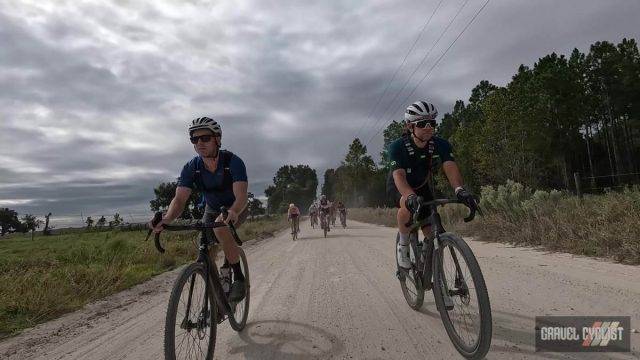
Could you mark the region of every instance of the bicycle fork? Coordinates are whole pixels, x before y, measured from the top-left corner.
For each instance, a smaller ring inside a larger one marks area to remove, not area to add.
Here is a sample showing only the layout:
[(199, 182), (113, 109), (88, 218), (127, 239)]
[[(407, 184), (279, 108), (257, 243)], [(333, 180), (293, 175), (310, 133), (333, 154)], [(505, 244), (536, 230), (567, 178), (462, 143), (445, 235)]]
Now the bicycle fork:
[[(440, 256), (433, 256), (432, 260), (437, 262), (439, 276), (437, 280), (437, 286), (441, 286), (444, 304), (447, 311), (451, 311), (454, 307), (452, 296), (460, 296), (462, 301), (469, 302), (469, 290), (465, 280), (455, 251), (452, 247), (448, 247), (454, 264), (456, 273), (453, 281), (454, 289), (449, 289), (448, 281), (444, 272), (444, 265), (442, 260), (444, 259), (444, 253)], [(436, 234), (433, 247), (436, 255), (438, 252), (445, 251), (445, 249), (441, 247), (439, 234)]]

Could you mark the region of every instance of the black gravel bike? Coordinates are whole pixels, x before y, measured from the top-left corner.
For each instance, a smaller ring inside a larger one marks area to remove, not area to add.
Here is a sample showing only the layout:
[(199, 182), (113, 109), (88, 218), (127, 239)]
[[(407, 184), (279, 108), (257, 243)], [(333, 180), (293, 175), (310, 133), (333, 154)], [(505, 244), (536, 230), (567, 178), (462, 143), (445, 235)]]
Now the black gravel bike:
[(324, 236), (326, 239), (330, 226), (330, 217), (329, 213), (324, 211), (320, 211), (320, 224), (323, 230)]
[[(425, 291), (433, 290), (436, 305), (447, 333), (457, 351), (467, 359), (482, 359), (489, 350), (492, 334), (492, 316), (487, 288), (479, 265), (471, 249), (463, 239), (443, 228), (437, 207), (452, 203), (462, 203), (456, 199), (439, 199), (427, 202), (418, 197), (419, 206), (412, 216), (411, 221), (407, 224), (409, 231), (411, 269), (405, 269), (397, 265), (397, 275), (405, 298), (410, 307), (417, 311), (423, 304)], [(420, 228), (432, 224), (430, 236), (421, 242), (418, 235)], [(464, 222), (472, 221), (475, 216), (475, 210), (472, 210)], [(426, 208), (432, 210), (429, 217), (421, 216)], [(396, 246), (399, 241), (399, 233), (396, 240)]]
[(339, 213), (340, 221), (343, 228), (343, 229), (346, 228), (346, 209), (344, 210), (340, 210)]
[[(250, 280), (247, 260), (243, 250), (239, 247), (241, 267), (245, 278), (244, 298), (238, 302), (231, 302), (229, 299), (231, 276), (229, 265), (225, 258), (224, 265), (218, 268), (209, 255), (209, 247), (218, 241), (213, 233), (212, 228), (228, 226), (221, 221), (206, 225), (199, 222), (187, 225), (164, 225), (165, 230), (173, 231), (186, 230), (196, 230), (201, 232), (198, 258), (181, 272), (174, 284), (169, 300), (165, 322), (164, 345), (165, 359), (171, 360), (180, 359), (213, 359), (215, 347), (217, 325), (227, 319), (234, 330), (240, 331), (245, 327), (248, 315), (250, 296)], [(160, 253), (166, 252), (160, 241), (160, 234), (155, 234), (155, 246)], [(243, 245), (231, 223), (229, 228), (238, 245)], [(156, 224), (162, 219), (162, 213), (158, 212), (151, 223)], [(224, 206), (220, 211), (226, 219), (227, 212)], [(207, 234), (210, 230), (213, 242), (209, 242)]]
[(291, 222), (290, 226), (291, 230), (292, 240), (295, 241), (298, 237), (299, 231), (300, 233), (299, 226), (299, 215), (294, 217), (293, 216), (289, 219)]

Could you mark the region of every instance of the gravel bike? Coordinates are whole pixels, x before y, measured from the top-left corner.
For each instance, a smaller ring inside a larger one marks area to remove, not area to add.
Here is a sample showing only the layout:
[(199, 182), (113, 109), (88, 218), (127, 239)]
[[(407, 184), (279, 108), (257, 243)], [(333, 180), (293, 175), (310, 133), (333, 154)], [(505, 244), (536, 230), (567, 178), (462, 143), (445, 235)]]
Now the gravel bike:
[[(164, 229), (169, 231), (196, 230), (201, 232), (198, 259), (184, 268), (176, 280), (170, 295), (165, 322), (164, 345), (165, 359), (171, 360), (180, 359), (212, 359), (215, 348), (217, 325), (227, 319), (234, 330), (240, 331), (245, 327), (248, 315), (250, 296), (250, 282), (248, 264), (244, 251), (239, 246), (240, 261), (245, 280), (244, 298), (238, 302), (229, 301), (231, 278), (229, 265), (226, 259), (220, 268), (216, 267), (215, 260), (209, 257), (209, 248), (218, 241), (213, 233), (212, 228), (228, 226), (223, 221), (205, 225), (200, 222), (187, 225), (165, 225)], [(165, 252), (159, 234), (155, 234), (155, 247), (161, 254)], [(242, 245), (233, 224), (228, 224), (230, 230), (237, 244)], [(157, 212), (151, 224), (157, 224), (162, 218), (162, 212)], [(227, 212), (223, 206), (220, 211), (226, 219)], [(207, 232), (210, 232), (213, 242), (208, 241)], [(152, 233), (150, 229), (147, 238)]]
[(346, 228), (346, 209), (344, 210), (340, 210), (339, 213), (340, 221), (343, 228), (343, 229)]
[(293, 216), (290, 218), (291, 224), (291, 230), (292, 240), (295, 241), (298, 237), (298, 233), (300, 232), (299, 227), (299, 216)]
[(329, 230), (330, 223), (329, 225), (330, 219), (329, 220), (330, 215), (326, 212), (321, 210), (320, 215), (320, 224), (323, 230), (324, 235), (325, 239), (327, 237), (327, 233)]
[[(447, 333), (457, 351), (467, 359), (482, 359), (489, 350), (492, 334), (492, 318), (489, 298), (485, 282), (478, 263), (470, 247), (462, 238), (444, 229), (437, 208), (452, 203), (462, 203), (456, 199), (439, 199), (426, 202), (419, 196), (417, 210), (413, 213), (411, 221), (406, 225), (410, 228), (409, 239), (411, 269), (405, 269), (397, 265), (397, 274), (404, 297), (411, 308), (418, 310), (423, 304), (425, 291), (432, 289), (436, 305)], [(418, 231), (431, 223), (431, 234), (422, 241), (419, 240)], [(472, 210), (464, 220), (466, 222), (473, 220), (476, 210)], [(431, 209), (431, 214), (427, 217), (421, 216), (425, 209)], [(396, 238), (396, 246), (399, 241), (399, 233)]]

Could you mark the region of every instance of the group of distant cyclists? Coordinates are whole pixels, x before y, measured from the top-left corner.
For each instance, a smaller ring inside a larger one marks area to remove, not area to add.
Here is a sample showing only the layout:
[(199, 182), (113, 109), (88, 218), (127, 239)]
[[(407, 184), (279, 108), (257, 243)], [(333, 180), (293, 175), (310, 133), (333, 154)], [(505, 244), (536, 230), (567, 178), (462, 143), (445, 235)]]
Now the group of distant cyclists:
[[(346, 219), (347, 209), (342, 201), (331, 202), (324, 194), (318, 199), (313, 201), (309, 206), (308, 211), (311, 227), (314, 228), (319, 225), (327, 227), (327, 231), (330, 231), (330, 226), (335, 226), (336, 216), (339, 215), (340, 221), (343, 228), (346, 228)], [(288, 206), (287, 218), (291, 225), (292, 234), (299, 232), (299, 219), (301, 212), (299, 208), (293, 203)]]

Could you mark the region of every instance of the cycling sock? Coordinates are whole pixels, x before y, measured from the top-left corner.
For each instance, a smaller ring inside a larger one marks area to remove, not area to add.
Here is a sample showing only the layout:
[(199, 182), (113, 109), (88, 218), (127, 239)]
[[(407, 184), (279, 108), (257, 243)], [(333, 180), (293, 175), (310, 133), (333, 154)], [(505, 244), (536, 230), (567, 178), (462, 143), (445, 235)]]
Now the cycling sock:
[(234, 281), (244, 281), (245, 279), (241, 269), (240, 262), (234, 264), (230, 264), (230, 265), (233, 270), (234, 277)]
[(399, 244), (403, 246), (409, 245), (409, 234), (407, 234), (399, 233)]

